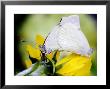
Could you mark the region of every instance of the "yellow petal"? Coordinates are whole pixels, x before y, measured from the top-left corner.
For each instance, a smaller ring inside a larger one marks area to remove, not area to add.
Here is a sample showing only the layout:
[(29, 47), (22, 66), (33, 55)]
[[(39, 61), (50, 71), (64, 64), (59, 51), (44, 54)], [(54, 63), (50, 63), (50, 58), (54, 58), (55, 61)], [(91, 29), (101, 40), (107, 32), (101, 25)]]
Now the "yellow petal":
[(26, 48), (29, 54), (32, 58), (35, 58), (39, 60), (41, 59), (41, 51), (38, 49), (33, 48), (31, 45), (27, 45), (27, 47)]
[(70, 55), (65, 57), (58, 62), (57, 61), (56, 66), (61, 65), (59, 64), (63, 64), (67, 62), (72, 59), (72, 57), (76, 55), (77, 54), (72, 54)]
[(25, 62), (23, 62), (26, 69), (30, 67), (32, 64), (31, 60), (29, 59), (25, 60), (23, 61)]
[(63, 68), (61, 68), (56, 72), (62, 75), (70, 76), (74, 75), (75, 76), (88, 76), (90, 74), (91, 62), (90, 58), (84, 56), (71, 54), (71, 55), (68, 56), (62, 59), (64, 61), (59, 64), (64, 63), (65, 60), (65, 64), (61, 67)]
[(57, 62), (59, 59), (60, 55), (60, 51), (57, 51), (56, 56)]
[[(51, 60), (53, 57), (55, 53), (54, 51), (46, 55), (47, 58)], [(58, 61), (60, 54), (59, 50), (58, 52), (57, 50), (56, 57), (57, 61)]]
[(36, 42), (37, 46), (42, 45), (43, 45), (43, 44), (45, 40), (43, 36), (39, 35), (37, 35), (36, 38)]
[(53, 52), (52, 52), (48, 54), (47, 53), (46, 57), (51, 60), (53, 57)]

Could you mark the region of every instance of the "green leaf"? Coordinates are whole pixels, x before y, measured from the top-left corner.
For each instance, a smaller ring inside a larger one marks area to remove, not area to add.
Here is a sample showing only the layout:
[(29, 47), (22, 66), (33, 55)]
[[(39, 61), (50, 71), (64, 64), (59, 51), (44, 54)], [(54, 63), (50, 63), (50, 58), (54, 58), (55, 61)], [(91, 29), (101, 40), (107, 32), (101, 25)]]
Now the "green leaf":
[(59, 64), (61, 65), (56, 66), (55, 70), (60, 70), (58, 69), (62, 68), (63, 64)]
[(32, 66), (27, 69), (20, 72), (15, 75), (17, 76), (24, 76), (30, 73), (31, 72), (34, 65), (33, 63)]
[(57, 61), (56, 57), (57, 51), (56, 51), (53, 56), (52, 60), (54, 63), (55, 65)]
[(55, 67), (53, 61), (51, 61), (48, 59), (47, 58), (48, 62), (46, 64), (45, 62), (46, 72), (48, 75), (54, 75), (55, 69)]
[(38, 68), (40, 64), (38, 63), (40, 62), (36, 62), (33, 66), (30, 72), (25, 75), (26, 76), (30, 74)]
[(31, 76), (41, 76), (42, 74), (42, 76), (46, 75), (45, 70), (46, 69), (44, 65), (39, 65), (38, 68), (29, 74)]

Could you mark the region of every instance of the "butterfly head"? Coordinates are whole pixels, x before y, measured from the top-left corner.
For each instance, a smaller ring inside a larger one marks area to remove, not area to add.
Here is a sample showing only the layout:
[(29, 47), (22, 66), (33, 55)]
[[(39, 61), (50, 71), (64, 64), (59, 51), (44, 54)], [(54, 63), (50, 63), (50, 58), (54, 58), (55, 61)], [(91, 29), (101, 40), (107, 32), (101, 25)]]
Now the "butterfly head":
[(47, 54), (51, 53), (52, 50), (50, 49), (46, 50), (46, 49), (45, 45), (41, 45), (40, 48), (41, 52)]
[(45, 46), (46, 45), (40, 45), (39, 47), (42, 53), (46, 53)]

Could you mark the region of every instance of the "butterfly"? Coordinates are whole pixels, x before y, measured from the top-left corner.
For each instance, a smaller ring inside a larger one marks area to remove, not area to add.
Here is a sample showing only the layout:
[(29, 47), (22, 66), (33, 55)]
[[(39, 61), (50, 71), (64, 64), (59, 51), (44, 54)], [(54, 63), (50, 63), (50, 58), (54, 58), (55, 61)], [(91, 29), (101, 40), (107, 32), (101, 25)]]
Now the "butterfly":
[(70, 15), (72, 16), (62, 17), (62, 18), (58, 25), (56, 25), (48, 35), (44, 43), (44, 47), (43, 45), (45, 52), (45, 53), (49, 53), (56, 50), (63, 51), (73, 52), (74, 53), (83, 55), (88, 56), (92, 54), (93, 50), (94, 49), (90, 48), (90, 46), (86, 37), (82, 31), (81, 32), (80, 23), (80, 19), (78, 15)]

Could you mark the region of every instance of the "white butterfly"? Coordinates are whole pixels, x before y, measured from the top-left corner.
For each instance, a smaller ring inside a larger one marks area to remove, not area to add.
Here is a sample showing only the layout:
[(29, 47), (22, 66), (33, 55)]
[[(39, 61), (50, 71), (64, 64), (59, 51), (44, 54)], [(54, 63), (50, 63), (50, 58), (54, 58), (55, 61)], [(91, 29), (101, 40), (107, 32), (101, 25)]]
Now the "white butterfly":
[(44, 45), (46, 53), (48, 53), (52, 51), (57, 50), (61, 51), (63, 50), (68, 51), (79, 54), (83, 55), (88, 56), (92, 53), (93, 50), (91, 49), (87, 40), (85, 36), (81, 30), (80, 27), (80, 23), (79, 16), (77, 15), (71, 15), (73, 16), (63, 17), (62, 19), (58, 25), (54, 27), (46, 39), (44, 43)]

